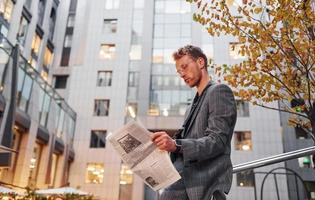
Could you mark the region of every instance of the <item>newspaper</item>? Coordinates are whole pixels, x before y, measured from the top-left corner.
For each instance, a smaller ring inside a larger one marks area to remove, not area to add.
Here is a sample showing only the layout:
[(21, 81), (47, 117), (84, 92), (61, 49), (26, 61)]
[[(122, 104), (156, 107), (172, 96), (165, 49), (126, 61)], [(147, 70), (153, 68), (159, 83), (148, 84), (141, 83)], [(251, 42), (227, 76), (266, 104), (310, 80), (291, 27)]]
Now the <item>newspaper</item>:
[(107, 137), (107, 140), (112, 144), (114, 148), (118, 153), (125, 164), (136, 174), (150, 187), (155, 191), (167, 187), (181, 178), (179, 174), (174, 167), (167, 152), (159, 150), (156, 146), (151, 140), (151, 132), (142, 127), (138, 122), (132, 121), (127, 124), (116, 131)]

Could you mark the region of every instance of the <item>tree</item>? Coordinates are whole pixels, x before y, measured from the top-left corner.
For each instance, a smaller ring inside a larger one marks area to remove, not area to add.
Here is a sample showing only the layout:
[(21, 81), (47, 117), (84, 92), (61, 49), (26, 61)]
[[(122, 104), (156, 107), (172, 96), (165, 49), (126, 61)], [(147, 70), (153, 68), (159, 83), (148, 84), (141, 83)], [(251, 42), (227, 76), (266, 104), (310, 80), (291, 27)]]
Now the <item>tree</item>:
[[(240, 1), (232, 0), (185, 0), (196, 5), (198, 11), (193, 15), (194, 20), (205, 26), (209, 34), (213, 36), (218, 36), (221, 34), (233, 35), (238, 41), (233, 47), (237, 50), (239, 54), (246, 58), (238, 64), (230, 66), (225, 65), (221, 66), (216, 66), (216, 71), (219, 76), (223, 76), (225, 81), (234, 88), (235, 95), (246, 101), (262, 107), (290, 113), (289, 125), (301, 128), (309, 134), (311, 138), (315, 141), (315, 73), (314, 65), (315, 59), (315, 33), (314, 29), (315, 17), (314, 12), (315, 4), (314, 0), (244, 0)], [(270, 107), (267, 102), (280, 101), (279, 107)]]

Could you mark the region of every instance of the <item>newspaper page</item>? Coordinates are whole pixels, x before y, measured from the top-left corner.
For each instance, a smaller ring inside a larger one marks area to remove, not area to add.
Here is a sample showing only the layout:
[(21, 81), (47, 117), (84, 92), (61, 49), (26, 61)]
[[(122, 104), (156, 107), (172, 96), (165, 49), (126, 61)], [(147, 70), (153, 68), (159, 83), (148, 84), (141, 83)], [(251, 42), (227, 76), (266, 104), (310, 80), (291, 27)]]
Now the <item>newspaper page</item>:
[(107, 140), (112, 144), (114, 148), (118, 153), (125, 164), (147, 184), (151, 188), (156, 191), (163, 188), (167, 187), (181, 178), (179, 174), (172, 164), (169, 156), (167, 152), (159, 150), (151, 140), (151, 133), (135, 121), (132, 121), (127, 124), (116, 131), (112, 134), (108, 136)]

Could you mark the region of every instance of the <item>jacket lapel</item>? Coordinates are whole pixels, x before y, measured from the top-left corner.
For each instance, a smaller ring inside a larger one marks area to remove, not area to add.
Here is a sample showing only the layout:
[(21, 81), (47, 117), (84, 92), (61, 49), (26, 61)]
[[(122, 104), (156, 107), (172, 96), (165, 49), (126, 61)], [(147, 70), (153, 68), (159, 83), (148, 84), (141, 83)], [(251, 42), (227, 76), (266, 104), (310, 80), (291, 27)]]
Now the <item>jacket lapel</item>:
[(189, 115), (191, 115), (192, 114), (191, 119), (189, 123), (185, 125), (185, 130), (183, 132), (182, 138), (185, 138), (189, 132), (198, 114), (202, 104), (203, 104), (204, 99), (206, 95), (205, 94), (210, 86), (212, 85), (212, 84), (211, 80), (208, 84), (200, 97), (199, 103), (197, 105), (197, 107), (196, 107), (194, 112), (193, 113), (190, 112), (189, 114), (187, 118), (187, 120), (190, 116)]

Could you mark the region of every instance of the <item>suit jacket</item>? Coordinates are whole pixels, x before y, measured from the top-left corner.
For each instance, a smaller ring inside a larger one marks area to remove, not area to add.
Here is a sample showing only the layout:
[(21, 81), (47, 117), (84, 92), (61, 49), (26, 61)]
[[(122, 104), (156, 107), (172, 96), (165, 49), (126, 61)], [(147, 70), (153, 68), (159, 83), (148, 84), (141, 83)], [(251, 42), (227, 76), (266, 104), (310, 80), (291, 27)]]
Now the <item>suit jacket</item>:
[[(182, 145), (182, 155), (172, 153), (171, 156), (175, 166), (180, 173), (182, 177), (189, 199), (196, 200), (202, 199), (206, 200), (210, 199), (213, 193), (218, 190), (227, 194), (230, 190), (232, 179), (232, 165), (230, 157), (231, 149), (231, 141), (236, 121), (236, 106), (234, 97), (230, 88), (223, 84), (216, 84), (209, 82), (208, 87), (204, 90), (204, 94), (199, 97), (201, 102), (197, 106), (195, 111), (191, 117), (190, 123), (186, 124), (182, 133), (180, 141)], [(186, 113), (189, 113), (191, 106), (190, 107)], [(185, 117), (187, 120), (188, 114)]]

